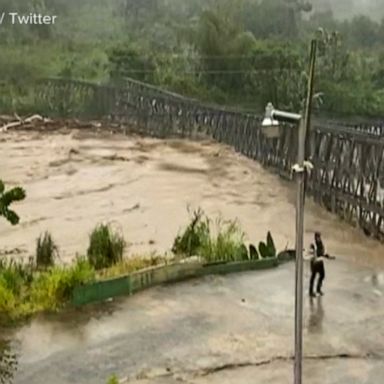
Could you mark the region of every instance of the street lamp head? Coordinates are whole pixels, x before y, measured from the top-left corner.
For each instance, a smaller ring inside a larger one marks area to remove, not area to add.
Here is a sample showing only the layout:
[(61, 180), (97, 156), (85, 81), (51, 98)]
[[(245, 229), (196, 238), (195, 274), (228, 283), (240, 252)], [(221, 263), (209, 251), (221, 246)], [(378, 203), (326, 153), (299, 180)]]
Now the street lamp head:
[(279, 122), (273, 118), (274, 107), (272, 103), (268, 103), (267, 108), (266, 106), (265, 116), (262, 122), (262, 128), (268, 129), (269, 128), (277, 127), (279, 126)]
[(267, 107), (266, 108), (265, 115), (261, 125), (261, 129), (264, 136), (269, 139), (275, 139), (279, 137), (280, 135), (279, 121), (274, 119), (274, 107), (272, 103), (268, 103)]

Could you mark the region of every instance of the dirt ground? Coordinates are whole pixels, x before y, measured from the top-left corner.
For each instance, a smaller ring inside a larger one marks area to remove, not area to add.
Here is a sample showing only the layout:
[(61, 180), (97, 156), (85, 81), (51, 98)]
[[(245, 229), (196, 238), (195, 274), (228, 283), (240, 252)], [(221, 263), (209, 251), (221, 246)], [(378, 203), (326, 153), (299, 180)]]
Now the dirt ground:
[[(20, 226), (12, 227), (2, 219), (0, 223), (0, 253), (24, 258), (33, 255), (37, 237), (47, 229), (51, 232), (59, 246), (62, 260), (66, 262), (86, 252), (89, 233), (99, 222), (111, 222), (122, 230), (130, 245), (126, 254), (169, 251), (178, 232), (188, 221), (188, 206), (191, 210), (201, 207), (207, 214), (228, 219), (238, 219), (249, 240), (257, 243), (265, 238), (267, 231), (271, 229), (279, 248), (294, 245), (295, 207), (295, 185), (283, 181), (253, 161), (237, 154), (230, 148), (211, 142), (196, 142), (177, 140), (160, 140), (106, 133), (95, 133), (88, 130), (64, 129), (55, 132), (23, 131), (1, 132), (0, 139), (2, 162), (0, 176), (8, 186), (21, 185), (27, 190), (27, 200), (14, 206), (21, 217)], [(306, 208), (306, 244), (310, 243), (314, 230), (321, 230), (329, 250), (333, 254), (357, 259), (366, 264), (380, 262), (384, 247), (308, 201)]]

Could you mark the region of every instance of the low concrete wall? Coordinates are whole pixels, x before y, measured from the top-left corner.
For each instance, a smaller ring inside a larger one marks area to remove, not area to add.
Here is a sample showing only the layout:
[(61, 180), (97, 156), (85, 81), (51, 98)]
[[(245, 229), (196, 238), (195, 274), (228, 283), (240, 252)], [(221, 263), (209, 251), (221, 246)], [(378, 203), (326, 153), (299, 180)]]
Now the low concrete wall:
[(76, 287), (74, 290), (72, 298), (72, 305), (79, 306), (87, 304), (106, 300), (112, 297), (115, 297), (126, 294), (131, 292), (131, 276), (126, 276), (124, 277), (96, 282)]
[(130, 293), (134, 293), (150, 287), (168, 282), (176, 282), (199, 276), (199, 273), (203, 268), (202, 264), (198, 263), (178, 263), (159, 267), (156, 267), (137, 272), (130, 275), (132, 284)]
[(240, 262), (230, 263), (205, 264), (199, 263), (179, 263), (150, 268), (125, 276), (96, 282), (77, 287), (73, 292), (72, 305), (79, 306), (99, 302), (115, 297), (129, 294), (129, 295), (160, 284), (176, 282), (198, 277), (215, 274), (227, 274), (246, 271), (267, 269), (276, 267), (280, 264), (277, 258), (266, 259)]

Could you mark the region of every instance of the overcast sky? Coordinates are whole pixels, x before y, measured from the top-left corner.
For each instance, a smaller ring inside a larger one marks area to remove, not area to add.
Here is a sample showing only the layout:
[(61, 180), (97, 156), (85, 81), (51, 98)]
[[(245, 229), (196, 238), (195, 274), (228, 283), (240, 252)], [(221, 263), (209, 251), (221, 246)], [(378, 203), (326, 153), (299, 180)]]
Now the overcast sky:
[(312, 2), (317, 9), (325, 10), (332, 8), (336, 16), (340, 18), (348, 18), (354, 15), (359, 14), (365, 14), (369, 15), (373, 17), (377, 20), (380, 20), (384, 18), (384, 0), (312, 0)]

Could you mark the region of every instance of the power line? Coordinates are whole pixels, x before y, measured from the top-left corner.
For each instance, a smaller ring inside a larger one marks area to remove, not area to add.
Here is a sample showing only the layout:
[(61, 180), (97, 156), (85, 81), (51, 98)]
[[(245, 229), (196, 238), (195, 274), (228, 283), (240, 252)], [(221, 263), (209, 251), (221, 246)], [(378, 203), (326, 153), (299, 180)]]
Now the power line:
[(226, 58), (239, 59), (257, 59), (259, 55), (256, 54), (252, 55), (203, 55), (197, 54), (196, 56), (192, 55), (174, 54), (159, 54), (158, 57), (163, 57), (180, 58), (189, 59), (187, 58), (204, 59), (221, 59)]
[[(258, 59), (261, 55), (253, 54), (255, 55), (202, 55), (198, 54), (194, 55), (176, 54), (164, 54), (163, 53), (156, 55), (155, 53), (154, 57), (157, 58), (163, 58), (186, 59), (192, 59), (196, 60), (207, 59), (250, 59), (254, 60)], [(121, 56), (131, 56), (129, 52), (126, 53), (122, 52)], [(136, 56), (139, 58), (147, 58), (145, 57), (147, 56), (144, 55), (140, 56)]]
[[(177, 71), (173, 71), (174, 74), (220, 74), (224, 75), (241, 74), (256, 74), (263, 75), (273, 73), (277, 73), (281, 74), (289, 72), (290, 73), (295, 72), (291, 69), (267, 69), (265, 70), (195, 70)], [(149, 74), (156, 73), (156, 70), (122, 70), (123, 73), (128, 74)], [(300, 70), (296, 72), (301, 72)]]

